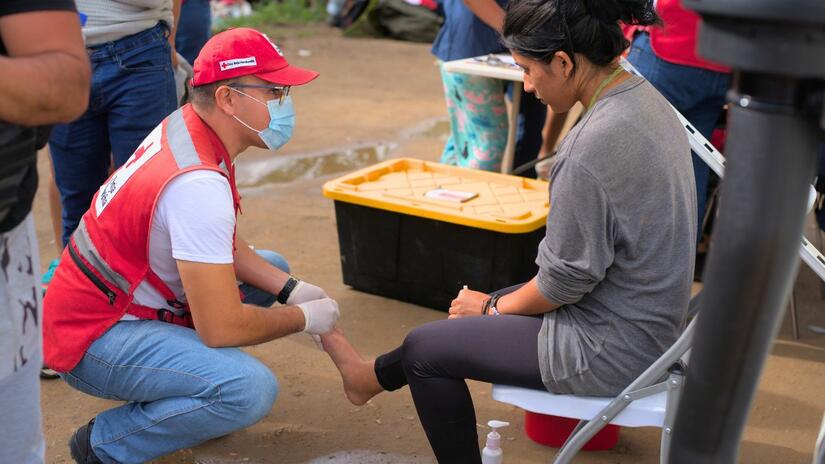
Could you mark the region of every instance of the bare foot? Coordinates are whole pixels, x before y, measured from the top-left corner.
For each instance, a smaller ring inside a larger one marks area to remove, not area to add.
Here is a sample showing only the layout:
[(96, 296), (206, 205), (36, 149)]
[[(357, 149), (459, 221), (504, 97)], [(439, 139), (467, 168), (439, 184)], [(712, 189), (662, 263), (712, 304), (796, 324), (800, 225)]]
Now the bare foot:
[(340, 329), (336, 327), (332, 331), (320, 336), (325, 350), (329, 355), (341, 374), (345, 393), (349, 401), (355, 405), (362, 405), (383, 390), (377, 379), (374, 369), (374, 361), (365, 360), (355, 349)]

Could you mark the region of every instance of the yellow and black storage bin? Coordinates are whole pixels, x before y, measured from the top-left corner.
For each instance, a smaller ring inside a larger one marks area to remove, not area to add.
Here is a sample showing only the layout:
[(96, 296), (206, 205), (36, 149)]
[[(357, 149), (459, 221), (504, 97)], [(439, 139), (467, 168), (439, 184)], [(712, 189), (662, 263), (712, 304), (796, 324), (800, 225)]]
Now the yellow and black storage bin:
[(413, 159), (392, 159), (352, 173), (326, 183), (323, 190), (325, 196), (334, 200), (344, 283), (359, 290), (446, 311), (462, 286), (467, 285), (472, 289), (490, 292), (527, 281), (535, 276), (537, 247), (544, 235), (549, 203), (548, 183), (542, 181), (456, 167)]

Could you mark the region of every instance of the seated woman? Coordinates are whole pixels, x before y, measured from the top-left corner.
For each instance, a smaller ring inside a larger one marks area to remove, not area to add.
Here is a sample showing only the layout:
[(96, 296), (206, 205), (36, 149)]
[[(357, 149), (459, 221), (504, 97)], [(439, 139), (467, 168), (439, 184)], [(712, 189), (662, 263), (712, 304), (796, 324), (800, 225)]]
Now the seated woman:
[(322, 337), (323, 345), (342, 374), (345, 392), (352, 403), (361, 404), (382, 391), (409, 386), (421, 422), (439, 463), (480, 463), (474, 407), (464, 379), (542, 389), (561, 394), (617, 395), (677, 339), (689, 303), (696, 238), (696, 196), (690, 150), (686, 134), (666, 100), (647, 82), (622, 70), (617, 61), (628, 45), (619, 28), (619, 22), (647, 25), (659, 22), (649, 0), (513, 0), (507, 9), (502, 39), (524, 71), (524, 85), (558, 113), (566, 112), (577, 100), (588, 110), (560, 146), (550, 182), (551, 205), (545, 236), (538, 249), (538, 274), (523, 286), (498, 297), (464, 289), (452, 303), (449, 319), (426, 324), (412, 331), (400, 347), (369, 362), (361, 357), (338, 329)]

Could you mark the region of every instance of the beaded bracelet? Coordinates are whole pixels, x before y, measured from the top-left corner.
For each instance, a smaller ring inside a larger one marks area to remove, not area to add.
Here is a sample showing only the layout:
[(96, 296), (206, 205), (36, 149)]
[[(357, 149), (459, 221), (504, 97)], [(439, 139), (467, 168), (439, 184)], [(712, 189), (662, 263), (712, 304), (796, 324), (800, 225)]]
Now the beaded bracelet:
[(499, 314), (497, 308), (497, 303), (501, 296), (497, 294), (493, 294), (489, 300), (485, 314), (484, 312), (485, 315), (490, 314), (490, 313), (491, 308), (494, 312), (491, 314), (497, 315)]

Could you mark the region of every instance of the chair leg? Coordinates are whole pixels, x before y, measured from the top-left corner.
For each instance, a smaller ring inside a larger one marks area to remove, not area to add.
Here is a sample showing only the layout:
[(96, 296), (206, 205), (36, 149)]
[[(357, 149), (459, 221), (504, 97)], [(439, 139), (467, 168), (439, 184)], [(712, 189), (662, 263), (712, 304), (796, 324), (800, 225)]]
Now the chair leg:
[(638, 399), (667, 390), (666, 381), (660, 383), (624, 393), (615, 398), (592, 419), (588, 421), (583, 420), (577, 425), (576, 430), (567, 440), (556, 456), (553, 464), (569, 464), (585, 444), (607, 425), (611, 423), (630, 403)]
[(553, 464), (570, 464), (575, 456), (588, 441), (592, 438), (608, 424), (610, 419), (604, 416), (604, 419), (600, 418), (595, 418), (589, 421), (580, 421), (577, 427), (577, 431), (569, 436), (565, 443), (556, 456)]
[(789, 305), (792, 321), (792, 328), (793, 338), (798, 341), (799, 337), (799, 328), (797, 311), (796, 306), (795, 288), (792, 288)]
[[(702, 219), (701, 228), (701, 233), (705, 233), (708, 223), (709, 223), (713, 213), (715, 212), (715, 206), (718, 199), (720, 188), (718, 186), (713, 189), (708, 197), (706, 204), (705, 213)], [(703, 237), (699, 237), (699, 241), (701, 241)]]
[[(823, 236), (825, 236), (825, 231), (821, 230), (816, 223), (815, 235), (817, 244), (817, 249), (821, 252), (825, 251), (825, 248), (823, 248)], [(821, 297), (825, 300), (825, 281), (820, 281), (820, 289)]]
[(816, 444), (814, 455), (813, 464), (825, 464), (825, 418), (824, 416)]
[(669, 460), (669, 453), (673, 432), (673, 426), (675, 422), (679, 401), (681, 396), (684, 379), (684, 375), (681, 373), (671, 372), (668, 378), (666, 407), (660, 448), (660, 464), (667, 464)]

